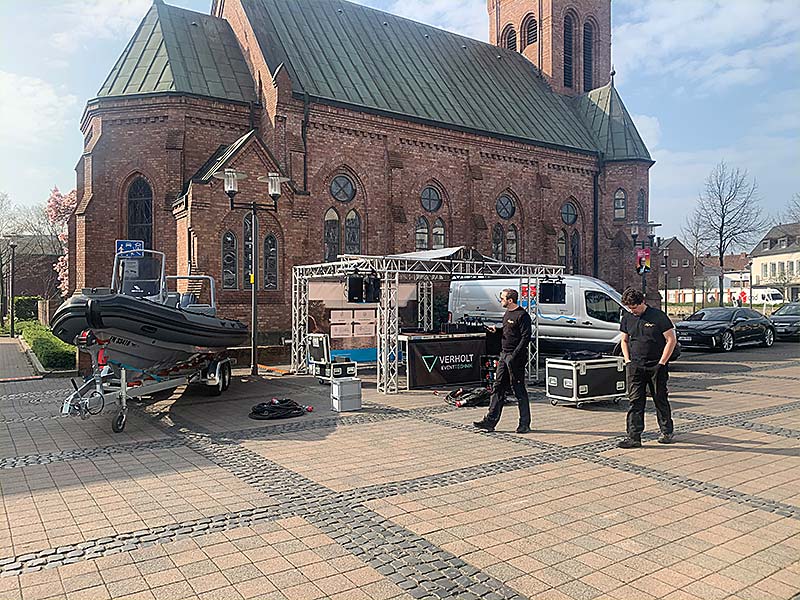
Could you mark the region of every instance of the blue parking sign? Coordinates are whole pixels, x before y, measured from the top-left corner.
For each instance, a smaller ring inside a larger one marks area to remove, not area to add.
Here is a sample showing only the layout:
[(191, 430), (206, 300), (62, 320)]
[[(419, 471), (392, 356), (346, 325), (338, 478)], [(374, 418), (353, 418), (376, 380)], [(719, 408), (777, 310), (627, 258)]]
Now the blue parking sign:
[(116, 240), (116, 253), (127, 252), (126, 257), (131, 258), (140, 258), (144, 256), (144, 252), (139, 252), (144, 249), (144, 242), (140, 240)]

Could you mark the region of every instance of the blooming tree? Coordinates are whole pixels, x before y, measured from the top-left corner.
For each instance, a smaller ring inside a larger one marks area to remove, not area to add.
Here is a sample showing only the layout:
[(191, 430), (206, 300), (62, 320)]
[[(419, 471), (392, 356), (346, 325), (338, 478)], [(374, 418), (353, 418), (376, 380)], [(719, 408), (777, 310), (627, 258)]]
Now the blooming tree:
[(48, 220), (57, 234), (61, 247), (62, 254), (53, 266), (58, 275), (60, 289), (62, 296), (66, 296), (69, 292), (68, 234), (67, 224), (77, 205), (77, 194), (75, 189), (66, 195), (62, 194), (58, 188), (54, 186), (46, 203), (45, 212)]

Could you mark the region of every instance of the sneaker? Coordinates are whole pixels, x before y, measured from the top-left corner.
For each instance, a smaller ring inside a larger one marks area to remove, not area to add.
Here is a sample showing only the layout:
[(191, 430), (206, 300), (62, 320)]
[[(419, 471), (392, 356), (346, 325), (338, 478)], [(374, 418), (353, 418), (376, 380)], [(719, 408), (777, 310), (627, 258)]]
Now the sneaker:
[(517, 435), (518, 434), (524, 434), (529, 433), (533, 430), (528, 426), (518, 426), (516, 430)]
[(481, 429), (488, 432), (493, 432), (495, 426), (483, 420), (480, 421), (473, 422), (474, 427)]
[(617, 443), (617, 447), (626, 449), (637, 448), (643, 447), (640, 440), (633, 439), (628, 437), (623, 439)]
[(660, 437), (657, 439), (658, 443), (665, 444), (670, 444), (674, 443), (674, 435), (673, 433), (665, 434), (667, 433), (662, 433)]

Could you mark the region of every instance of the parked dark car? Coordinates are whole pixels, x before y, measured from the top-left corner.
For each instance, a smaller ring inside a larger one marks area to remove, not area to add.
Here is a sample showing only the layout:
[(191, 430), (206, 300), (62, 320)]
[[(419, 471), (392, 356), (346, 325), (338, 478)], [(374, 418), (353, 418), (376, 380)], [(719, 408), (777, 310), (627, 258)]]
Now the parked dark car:
[(793, 303), (785, 304), (772, 314), (770, 318), (772, 324), (775, 330), (776, 339), (786, 339), (800, 341), (800, 302), (791, 302)]
[(775, 330), (770, 320), (763, 315), (749, 308), (725, 307), (711, 307), (700, 310), (675, 326), (678, 340), (685, 348), (700, 347), (720, 350), (728, 352), (741, 345), (759, 344), (766, 347), (771, 347), (775, 339)]

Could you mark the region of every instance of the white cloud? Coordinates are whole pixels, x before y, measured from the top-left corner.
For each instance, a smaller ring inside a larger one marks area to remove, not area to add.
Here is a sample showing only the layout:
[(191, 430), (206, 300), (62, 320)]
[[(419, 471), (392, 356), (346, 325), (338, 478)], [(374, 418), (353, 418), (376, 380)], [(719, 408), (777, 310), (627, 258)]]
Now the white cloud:
[(0, 147), (8, 148), (44, 146), (48, 143), (62, 139), (67, 126), (74, 126), (72, 110), (78, 101), (75, 95), (61, 92), (49, 83), (36, 77), (24, 76), (0, 70), (0, 113), (4, 124), (0, 131)]
[(658, 147), (661, 135), (661, 126), (658, 118), (654, 116), (633, 114), (631, 116), (637, 129), (645, 144), (651, 152)]
[(796, 58), (800, 49), (797, 36), (800, 31), (800, 14), (795, 0), (717, 0), (713, 1), (679, 0), (668, 2), (661, 0), (621, 0), (615, 7), (622, 15), (621, 22), (615, 27), (613, 45), (614, 63), (621, 79), (636, 73), (659, 75), (668, 72), (704, 91), (708, 89), (758, 83), (767, 78), (771, 67), (781, 66), (795, 69), (799, 66)]
[(59, 30), (52, 35), (50, 42), (58, 51), (70, 53), (76, 50), (92, 39), (112, 39), (129, 36), (142, 19), (152, 4), (151, 0), (71, 0), (59, 4), (48, 17), (59, 24)]

